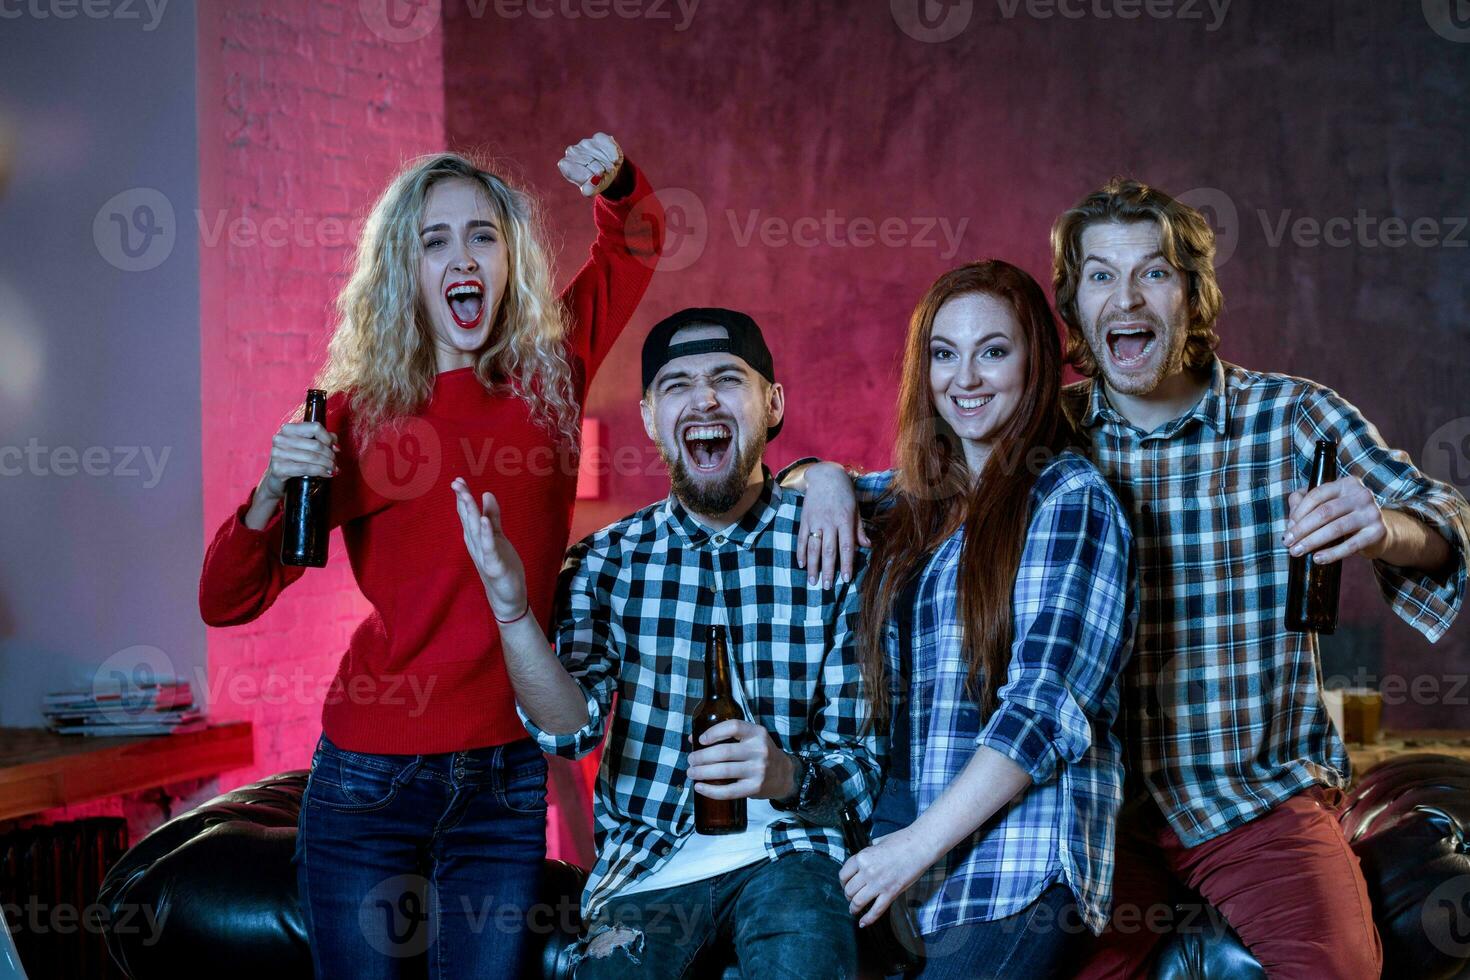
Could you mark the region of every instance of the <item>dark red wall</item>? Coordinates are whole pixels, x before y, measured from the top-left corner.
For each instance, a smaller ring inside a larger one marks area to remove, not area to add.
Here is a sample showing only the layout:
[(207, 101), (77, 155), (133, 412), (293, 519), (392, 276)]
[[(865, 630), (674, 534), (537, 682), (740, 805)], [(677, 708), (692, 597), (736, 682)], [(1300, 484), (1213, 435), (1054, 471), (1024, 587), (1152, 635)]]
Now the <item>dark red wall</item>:
[[(519, 4), (444, 3), (445, 124), (452, 146), (504, 155), (543, 197), (552, 228), (564, 237), (560, 274), (570, 275), (592, 237), (586, 204), (558, 180), (553, 164), (566, 144), (599, 128), (615, 135), (663, 189), (675, 232), (672, 255), (593, 388), (588, 412), (606, 421), (612, 447), (646, 445), (636, 414), (638, 344), (652, 321), (684, 305), (726, 305), (748, 310), (766, 327), (789, 398), (789, 423), (768, 457), (776, 463), (810, 452), (876, 467), (888, 461), (897, 352), (910, 309), (926, 285), (945, 268), (976, 257), (1004, 256), (1049, 281), (1048, 227), (1058, 212), (1115, 172), (1139, 176), (1205, 207), (1219, 218), (1227, 306), (1222, 354), (1248, 366), (1309, 376), (1334, 386), (1377, 422), (1386, 438), (1446, 477), (1456, 459), (1425, 444), (1444, 425), (1470, 426), (1463, 382), (1470, 363), (1470, 265), (1462, 216), (1470, 213), (1470, 46), (1440, 34), (1417, 3), (1233, 3), (1220, 21), (1206, 3), (1150, 6), (1200, 14), (1202, 19), (1097, 17), (1127, 3), (1065, 4), (1089, 15), (1069, 20), (1051, 4), (963, 1), (946, 5), (956, 37), (929, 43), (905, 33), (917, 1), (823, 4), (703, 1), (685, 25), (675, 3), (618, 5), (646, 16), (568, 17), (601, 9), (592, 2), (534, 4), (540, 19)], [(1434, 678), (1441, 694), (1388, 705), (1390, 725), (1462, 725), (1468, 709), (1448, 691), (1470, 668), (1470, 629), (1463, 623), (1433, 649), (1380, 604), (1366, 565), (1347, 575), (1346, 625), (1325, 652), (1329, 674)], [(667, 492), (661, 469), (612, 473), (608, 500), (580, 505), (576, 528), (583, 534)], [(1290, 231), (1293, 222), (1355, 221), (1362, 210), (1366, 224), (1342, 248)], [(792, 232), (816, 229), (817, 243), (803, 244), (758, 230), (770, 218)], [(1394, 216), (1421, 224), (1420, 243), (1395, 244)], [(941, 221), (964, 231), (956, 253), (927, 228)], [(863, 246), (859, 222), (889, 234)]]

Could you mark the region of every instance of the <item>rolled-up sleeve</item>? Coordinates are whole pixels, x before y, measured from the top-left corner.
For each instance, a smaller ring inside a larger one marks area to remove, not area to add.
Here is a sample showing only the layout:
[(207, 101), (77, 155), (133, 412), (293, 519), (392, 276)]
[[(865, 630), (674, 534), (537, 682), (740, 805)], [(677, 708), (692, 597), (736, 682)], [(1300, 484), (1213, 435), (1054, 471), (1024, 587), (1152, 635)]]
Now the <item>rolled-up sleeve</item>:
[(1013, 644), (1006, 682), (997, 693), (999, 703), (975, 741), (1009, 757), (1039, 784), (1054, 778), (1060, 765), (1080, 761), (1094, 741), (1111, 727), (1119, 706), (1118, 682), (1131, 651), (1136, 614), (1133, 587), (1135, 572), (1131, 527), (1115, 498), (1097, 476), (1073, 477), (1037, 505), (1030, 523), (1013, 594)]
[(1448, 574), (1438, 576), (1423, 570), (1392, 565), (1377, 559), (1372, 564), (1383, 596), (1398, 615), (1432, 642), (1445, 635), (1464, 603), (1467, 579), (1467, 557), (1470, 553), (1470, 505), (1455, 488), (1424, 475), (1405, 452), (1389, 448), (1378, 431), (1353, 405), (1331, 390), (1314, 385), (1300, 403), (1295, 434), (1299, 469), (1308, 472), (1318, 438), (1334, 438), (1339, 443), (1339, 464), (1343, 475), (1354, 475), (1373, 495), (1381, 508), (1405, 512), (1444, 536), (1456, 554)]
[(893, 489), (895, 481), (895, 470), (884, 470), (860, 474), (853, 477), (854, 492), (862, 513), (867, 516), (889, 509), (893, 503)]
[[(863, 472), (848, 467), (847, 471), (852, 484), (860, 515), (866, 519), (872, 519), (878, 514), (891, 508), (893, 504), (893, 490), (896, 474), (894, 470)], [(788, 475), (796, 468), (824, 462), (821, 457), (809, 456), (796, 459), (789, 463), (776, 474), (777, 483), (784, 483)]]
[(526, 730), (546, 752), (575, 760), (593, 751), (603, 740), (617, 682), (617, 650), (610, 622), (610, 591), (618, 569), (593, 547), (595, 538), (577, 544), (569, 551), (559, 578), (552, 639), (559, 659), (580, 687), (586, 699), (587, 723), (576, 731), (563, 734), (549, 733), (534, 724), (518, 704), (517, 709)]

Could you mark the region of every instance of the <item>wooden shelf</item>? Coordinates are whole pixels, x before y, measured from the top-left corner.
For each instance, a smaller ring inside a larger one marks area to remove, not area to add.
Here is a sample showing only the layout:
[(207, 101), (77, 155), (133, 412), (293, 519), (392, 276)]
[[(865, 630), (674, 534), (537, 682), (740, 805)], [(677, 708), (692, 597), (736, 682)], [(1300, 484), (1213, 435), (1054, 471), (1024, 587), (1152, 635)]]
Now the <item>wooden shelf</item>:
[(43, 729), (0, 728), (0, 820), (216, 774), (253, 764), (253, 732), (249, 721), (212, 725), (194, 733), (135, 737), (93, 737), (54, 734)]

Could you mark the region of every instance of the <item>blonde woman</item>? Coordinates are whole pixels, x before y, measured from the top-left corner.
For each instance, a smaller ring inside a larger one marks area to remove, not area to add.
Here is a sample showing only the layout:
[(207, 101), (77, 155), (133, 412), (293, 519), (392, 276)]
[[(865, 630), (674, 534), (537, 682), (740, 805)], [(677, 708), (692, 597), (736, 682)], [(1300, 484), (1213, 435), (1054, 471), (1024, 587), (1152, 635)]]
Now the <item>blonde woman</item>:
[(354, 576), (373, 610), (356, 630), (324, 701), (323, 726), (302, 805), (296, 855), (302, 901), (318, 977), (366, 979), (400, 977), (411, 959), (425, 953), (433, 978), (515, 976), (522, 956), (525, 912), (535, 899), (545, 833), (545, 761), (518, 719), (496, 628), (488, 622), (480, 579), (465, 549), (447, 488), (456, 478), (503, 501), (505, 532), (526, 559), (531, 615), (545, 624), (568, 535), (575, 489), (581, 405), (588, 383), (638, 304), (651, 277), (663, 225), (648, 185), (610, 137), (600, 133), (567, 149), (558, 169), (594, 201), (597, 235), (590, 258), (561, 297), (554, 295), (531, 199), (467, 158), (443, 153), (413, 162), (394, 179), (372, 209), (349, 281), (338, 299), (339, 321), (316, 384), (329, 392), (326, 424), (288, 422), (273, 437), (268, 469), (248, 499), (221, 527), (206, 555), (200, 589), (201, 613), (209, 625), (228, 626), (256, 619), (303, 571), (279, 563), (283, 481), (303, 475), (331, 476), (331, 524), (340, 527)]

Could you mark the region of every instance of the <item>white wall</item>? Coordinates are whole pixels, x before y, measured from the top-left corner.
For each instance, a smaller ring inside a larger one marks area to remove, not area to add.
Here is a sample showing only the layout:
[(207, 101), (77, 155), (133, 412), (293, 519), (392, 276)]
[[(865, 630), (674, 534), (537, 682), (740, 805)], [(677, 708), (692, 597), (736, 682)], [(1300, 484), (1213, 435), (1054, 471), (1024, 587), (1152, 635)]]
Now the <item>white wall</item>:
[[(39, 698), (48, 690), (91, 683), (98, 670), (162, 664), (191, 675), (205, 663), (205, 636), (196, 605), (201, 539), (198, 241), (194, 215), (198, 184), (194, 8), (186, 0), (74, 4), (59, 0), (0, 3), (0, 109), (14, 127), (14, 171), (0, 198), (0, 726), (40, 725)], [(119, 222), (131, 225), (126, 248)]]

